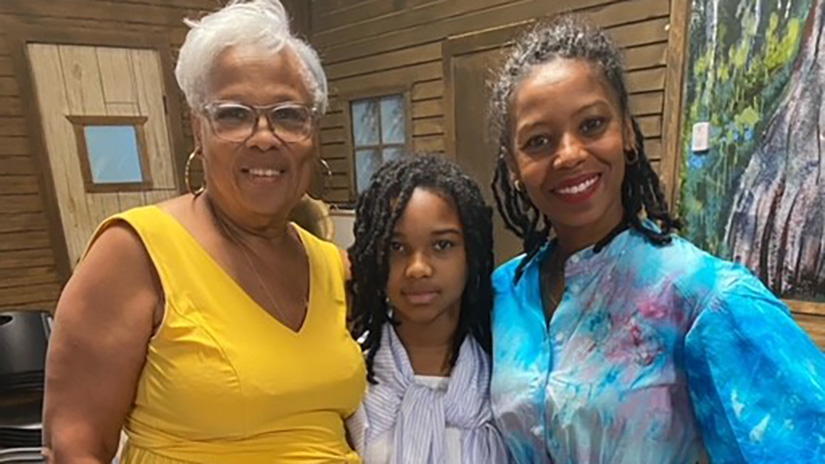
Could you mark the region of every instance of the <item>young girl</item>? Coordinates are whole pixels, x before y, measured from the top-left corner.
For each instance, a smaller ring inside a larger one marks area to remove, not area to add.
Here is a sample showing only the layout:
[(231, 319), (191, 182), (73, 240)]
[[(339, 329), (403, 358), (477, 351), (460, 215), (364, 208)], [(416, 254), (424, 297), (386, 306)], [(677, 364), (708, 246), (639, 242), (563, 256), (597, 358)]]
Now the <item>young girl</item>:
[(355, 446), (367, 464), (400, 463), (426, 464), (463, 463), (469, 464), (506, 462), (505, 448), (494, 425), (489, 405), (491, 281), (493, 263), (491, 209), (486, 205), (477, 184), (452, 163), (439, 156), (408, 156), (385, 165), (373, 176), (370, 188), (360, 196), (356, 211), (355, 242), (351, 249), (354, 336), (363, 340), (370, 384), (361, 410), (350, 423)]
[(630, 114), (619, 52), (604, 32), (566, 16), (527, 34), (516, 46), (494, 89), (494, 113), (502, 133), (495, 190), (500, 212), (512, 230), (523, 238), (525, 253), (499, 268), (493, 278), (496, 294), (493, 328), (494, 340), (492, 402), (497, 422), (517, 463), (693, 464), (707, 451), (713, 463), (825, 463), (825, 356), (795, 323), (786, 308), (746, 268), (714, 258), (670, 233), (679, 224), (668, 212), (657, 176), (645, 156), (641, 132)]

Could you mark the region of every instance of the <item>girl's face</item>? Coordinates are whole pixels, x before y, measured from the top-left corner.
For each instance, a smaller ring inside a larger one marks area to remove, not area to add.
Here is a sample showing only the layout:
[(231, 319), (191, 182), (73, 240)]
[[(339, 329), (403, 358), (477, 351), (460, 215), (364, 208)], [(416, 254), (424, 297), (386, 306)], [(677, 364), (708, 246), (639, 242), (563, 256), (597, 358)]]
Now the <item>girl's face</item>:
[(622, 218), (621, 188), (625, 173), (625, 152), (635, 144), (625, 131), (630, 125), (620, 107), (617, 97), (607, 82), (601, 70), (585, 61), (572, 59), (556, 59), (535, 69), (519, 86), (514, 95), (512, 110), (514, 124), (513, 154), (511, 168), (523, 185), (532, 202), (544, 215), (548, 216), (558, 232), (578, 230), (607, 234)]
[(394, 311), (394, 317), (404, 325), (430, 326), (435, 323), (457, 323), (461, 307), (461, 301), (467, 278), (466, 254), (463, 229), (457, 209), (453, 200), (427, 189), (416, 188), (395, 226), (391, 242), (389, 274), (387, 284), (387, 294)]

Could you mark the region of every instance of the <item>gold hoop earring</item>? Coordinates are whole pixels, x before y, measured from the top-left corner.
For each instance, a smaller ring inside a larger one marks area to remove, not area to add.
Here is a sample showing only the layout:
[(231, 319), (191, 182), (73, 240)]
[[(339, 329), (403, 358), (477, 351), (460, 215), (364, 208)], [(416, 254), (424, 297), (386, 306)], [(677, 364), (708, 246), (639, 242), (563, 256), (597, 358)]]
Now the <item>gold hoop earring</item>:
[(205, 180), (201, 186), (197, 189), (192, 188), (191, 175), (191, 165), (194, 159), (201, 156), (201, 149), (198, 147), (196, 147), (189, 156), (185, 165), (184, 175), (185, 177), (185, 184), (188, 192), (196, 197), (203, 193), (205, 189), (206, 185)]
[(513, 186), (515, 190), (519, 193), (524, 193), (524, 186), (522, 181), (517, 179), (513, 181)]
[(634, 165), (638, 163), (640, 159), (640, 155), (637, 147), (632, 147), (634, 148), (625, 151), (626, 164), (630, 166)]
[(317, 161), (320, 166), (322, 179), (320, 188), (320, 192), (314, 192), (318, 195), (316, 197), (312, 195), (307, 192), (308, 195), (313, 198), (318, 200), (322, 200), (327, 190), (329, 180), (332, 176), (333, 172), (330, 165), (325, 159), (318, 157)]

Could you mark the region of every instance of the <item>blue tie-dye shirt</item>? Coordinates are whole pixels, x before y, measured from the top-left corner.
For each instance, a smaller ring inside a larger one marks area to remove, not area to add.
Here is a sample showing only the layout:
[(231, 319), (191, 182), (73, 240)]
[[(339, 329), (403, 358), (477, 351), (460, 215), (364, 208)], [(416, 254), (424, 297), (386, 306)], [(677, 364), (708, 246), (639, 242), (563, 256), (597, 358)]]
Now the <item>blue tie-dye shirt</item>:
[(555, 246), (549, 243), (527, 266), (519, 282), (513, 281), (521, 256), (501, 266), (494, 274), (496, 293), (493, 327), (494, 342), (492, 400), (496, 419), (516, 463), (638, 464), (695, 463), (706, 452), (714, 464), (739, 463), (825, 463), (825, 356), (793, 320), (787, 308), (746, 269), (706, 254), (685, 240), (675, 237), (670, 245), (655, 246), (634, 230), (623, 231), (599, 254), (588, 248), (570, 257), (565, 268), (566, 291), (548, 326), (543, 310), (540, 286), (540, 262)]

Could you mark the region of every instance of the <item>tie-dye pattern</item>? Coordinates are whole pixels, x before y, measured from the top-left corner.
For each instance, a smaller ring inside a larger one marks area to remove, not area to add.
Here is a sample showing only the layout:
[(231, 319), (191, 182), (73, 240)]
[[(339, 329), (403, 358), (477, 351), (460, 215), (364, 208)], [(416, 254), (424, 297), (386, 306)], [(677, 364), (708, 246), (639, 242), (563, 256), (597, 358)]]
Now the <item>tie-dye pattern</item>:
[(494, 355), (492, 402), (497, 422), (517, 463), (596, 464), (695, 463), (706, 450), (713, 463), (825, 463), (825, 356), (794, 322), (785, 306), (743, 267), (714, 258), (676, 236), (671, 244), (659, 248), (631, 229), (620, 234), (599, 254), (588, 248), (570, 257), (566, 269), (567, 290), (548, 327), (542, 310), (539, 264), (553, 245), (548, 245), (526, 268), (518, 284), (513, 281), (521, 256), (503, 265), (495, 272)]

